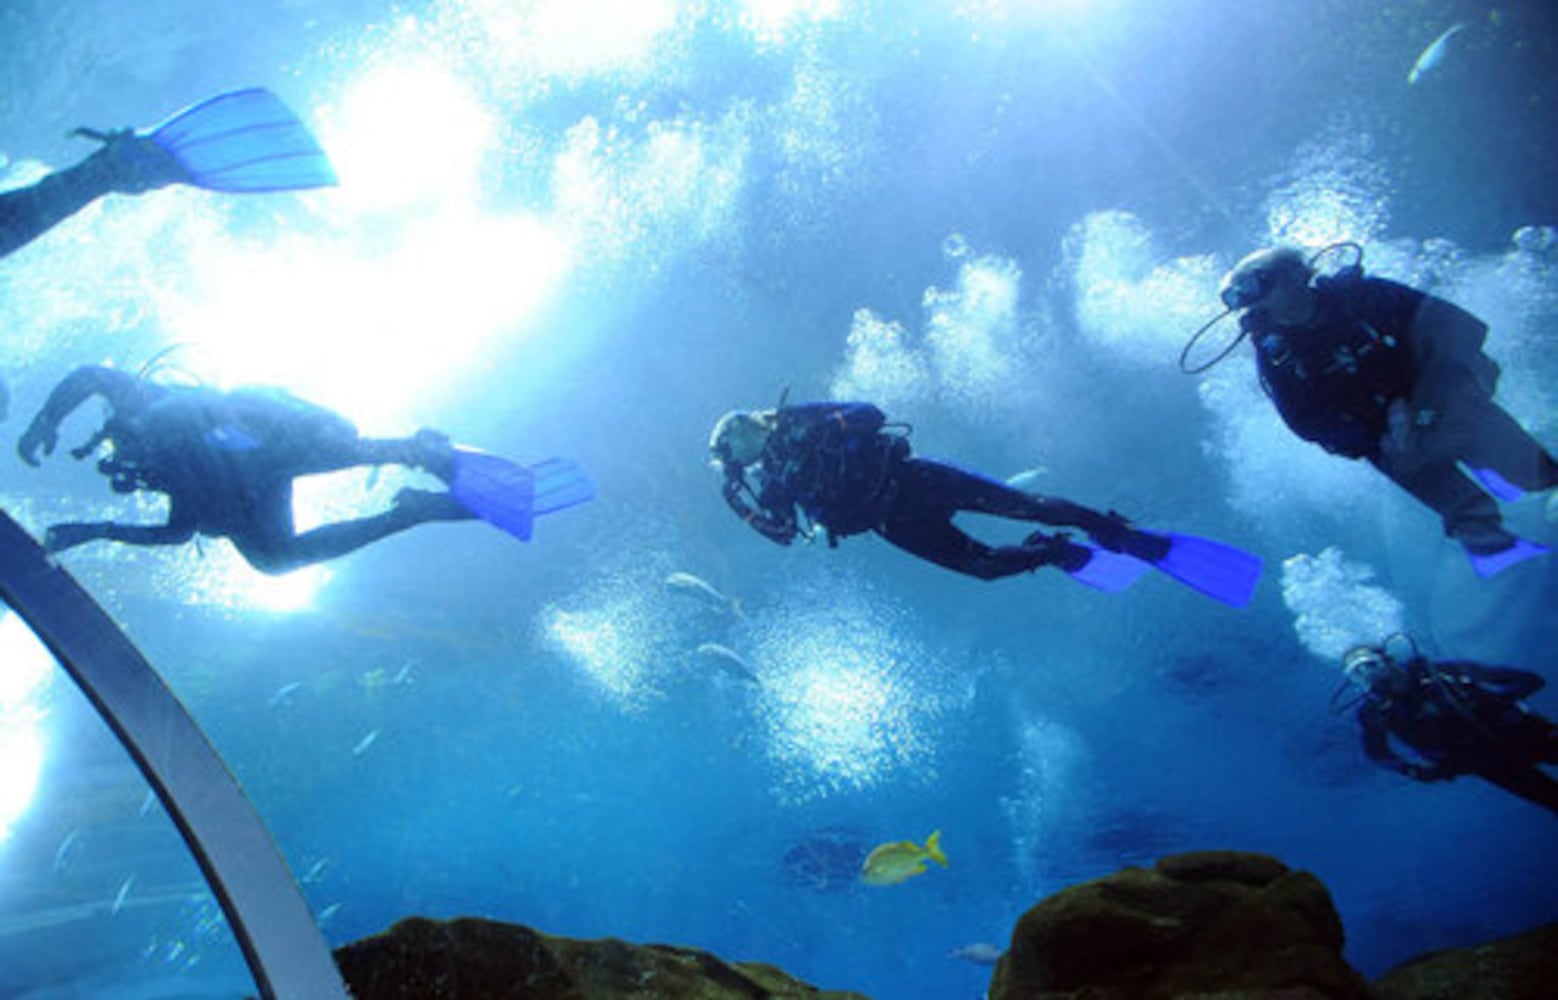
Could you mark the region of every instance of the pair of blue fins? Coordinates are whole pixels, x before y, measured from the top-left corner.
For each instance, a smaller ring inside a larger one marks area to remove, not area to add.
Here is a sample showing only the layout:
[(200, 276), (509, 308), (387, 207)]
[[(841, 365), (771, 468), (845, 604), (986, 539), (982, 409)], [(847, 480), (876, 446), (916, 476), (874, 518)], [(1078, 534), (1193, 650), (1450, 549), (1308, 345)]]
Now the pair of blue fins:
[[(1167, 533), (1140, 532), (1136, 534), (1157, 538), (1164, 555), (1146, 560), (1083, 543), (1092, 553), (1088, 562), (1069, 574), (1082, 583), (1110, 592), (1125, 590), (1152, 567), (1212, 598), (1237, 607), (1247, 603), (1262, 572), (1262, 562), (1257, 556), (1225, 544), (1195, 536)], [(1473, 570), (1479, 576), (1487, 579), (1521, 562), (1548, 554), (1549, 547), (1517, 537), (1508, 548), (1492, 553), (1469, 555)], [(1491, 469), (1470, 467), (1471, 475), (1497, 499), (1509, 503), (1521, 499), (1526, 493)]]
[[(262, 87), (222, 93), (179, 112), (141, 134), (174, 158), (185, 173), (184, 183), (212, 191), (246, 193), (289, 191), (332, 186), (338, 182), (330, 160), (306, 126), (277, 96)], [(457, 447), (450, 494), (476, 516), (525, 542), (531, 538), (535, 517), (587, 502), (595, 496), (593, 484), (574, 461), (558, 457), (527, 467), (489, 453)], [(112, 141), (108, 134), (82, 129), (79, 133), (104, 141)]]

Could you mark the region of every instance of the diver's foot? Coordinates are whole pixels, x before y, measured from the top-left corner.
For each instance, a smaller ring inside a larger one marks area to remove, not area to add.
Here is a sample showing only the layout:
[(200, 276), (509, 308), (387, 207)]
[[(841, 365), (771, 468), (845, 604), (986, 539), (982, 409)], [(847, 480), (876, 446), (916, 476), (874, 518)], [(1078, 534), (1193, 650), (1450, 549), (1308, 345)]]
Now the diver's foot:
[(1024, 540), (1021, 548), (1033, 554), (1032, 570), (1044, 566), (1054, 566), (1070, 573), (1080, 569), (1087, 564), (1092, 555), (1088, 548), (1073, 541), (1064, 534), (1047, 534), (1041, 531), (1035, 531)]
[(1479, 546), (1475, 548), (1469, 545), (1465, 546), (1474, 570), (1479, 577), (1488, 578), (1524, 561), (1548, 554), (1551, 550), (1546, 546), (1510, 535), (1510, 543), (1502, 547), (1491, 551)]
[(418, 523), (432, 521), (454, 521), (471, 519), (473, 515), (466, 507), (447, 492), (405, 488), (397, 493), (393, 501), (394, 511)]
[(415, 464), (446, 483), (451, 483), (455, 475), (455, 450), (448, 436), (436, 430), (424, 428), (416, 432), (411, 440), (416, 453)]

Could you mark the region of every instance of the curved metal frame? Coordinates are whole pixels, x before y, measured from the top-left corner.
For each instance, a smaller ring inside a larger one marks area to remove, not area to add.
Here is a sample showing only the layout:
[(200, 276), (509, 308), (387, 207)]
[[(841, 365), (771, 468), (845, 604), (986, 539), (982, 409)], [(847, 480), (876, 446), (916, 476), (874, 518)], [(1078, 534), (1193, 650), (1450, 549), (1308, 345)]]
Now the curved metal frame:
[(195, 858), (223, 910), (263, 998), (347, 999), (348, 995), (327, 946), (287, 866), (254, 809), (201, 730), (135, 646), (82, 587), (11, 518), (0, 509), (0, 596), (23, 618), (57, 658), (116, 735), (162, 803)]

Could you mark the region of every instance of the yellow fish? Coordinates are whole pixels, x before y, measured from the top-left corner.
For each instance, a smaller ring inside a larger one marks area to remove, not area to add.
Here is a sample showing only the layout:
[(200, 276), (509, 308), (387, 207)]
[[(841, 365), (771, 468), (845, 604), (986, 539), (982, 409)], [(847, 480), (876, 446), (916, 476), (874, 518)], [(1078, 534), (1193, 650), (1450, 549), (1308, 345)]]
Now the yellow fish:
[(923, 847), (909, 841), (886, 843), (872, 850), (863, 864), (860, 875), (861, 880), (869, 885), (884, 886), (899, 884), (926, 871), (925, 859), (932, 859), (945, 868), (949, 866), (947, 858), (940, 846), (941, 833), (938, 829), (928, 837)]

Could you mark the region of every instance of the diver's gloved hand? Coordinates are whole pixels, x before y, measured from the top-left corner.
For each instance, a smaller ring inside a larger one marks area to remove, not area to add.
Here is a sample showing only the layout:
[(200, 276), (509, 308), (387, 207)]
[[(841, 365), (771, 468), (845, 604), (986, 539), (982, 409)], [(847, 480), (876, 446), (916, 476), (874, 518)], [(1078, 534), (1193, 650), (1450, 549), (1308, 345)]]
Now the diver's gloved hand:
[(1438, 411), (1431, 406), (1414, 406), (1406, 399), (1396, 399), (1390, 403), (1386, 413), (1387, 429), (1379, 441), (1380, 453), (1398, 461), (1418, 448), (1422, 433), (1436, 424), (1439, 416)]
[(58, 443), (58, 428), (50, 422), (39, 419), (32, 422), (18, 440), (17, 448), (20, 458), (28, 465), (35, 467), (40, 465), (38, 454), (41, 449), (44, 456), (52, 455)]
[(77, 129), (76, 134), (99, 140), (104, 145), (83, 163), (83, 167), (103, 179), (111, 190), (122, 193), (139, 194), (171, 184), (188, 180), (188, 174), (173, 156), (150, 138), (137, 134), (133, 129), (121, 129), (104, 133), (86, 129)]

